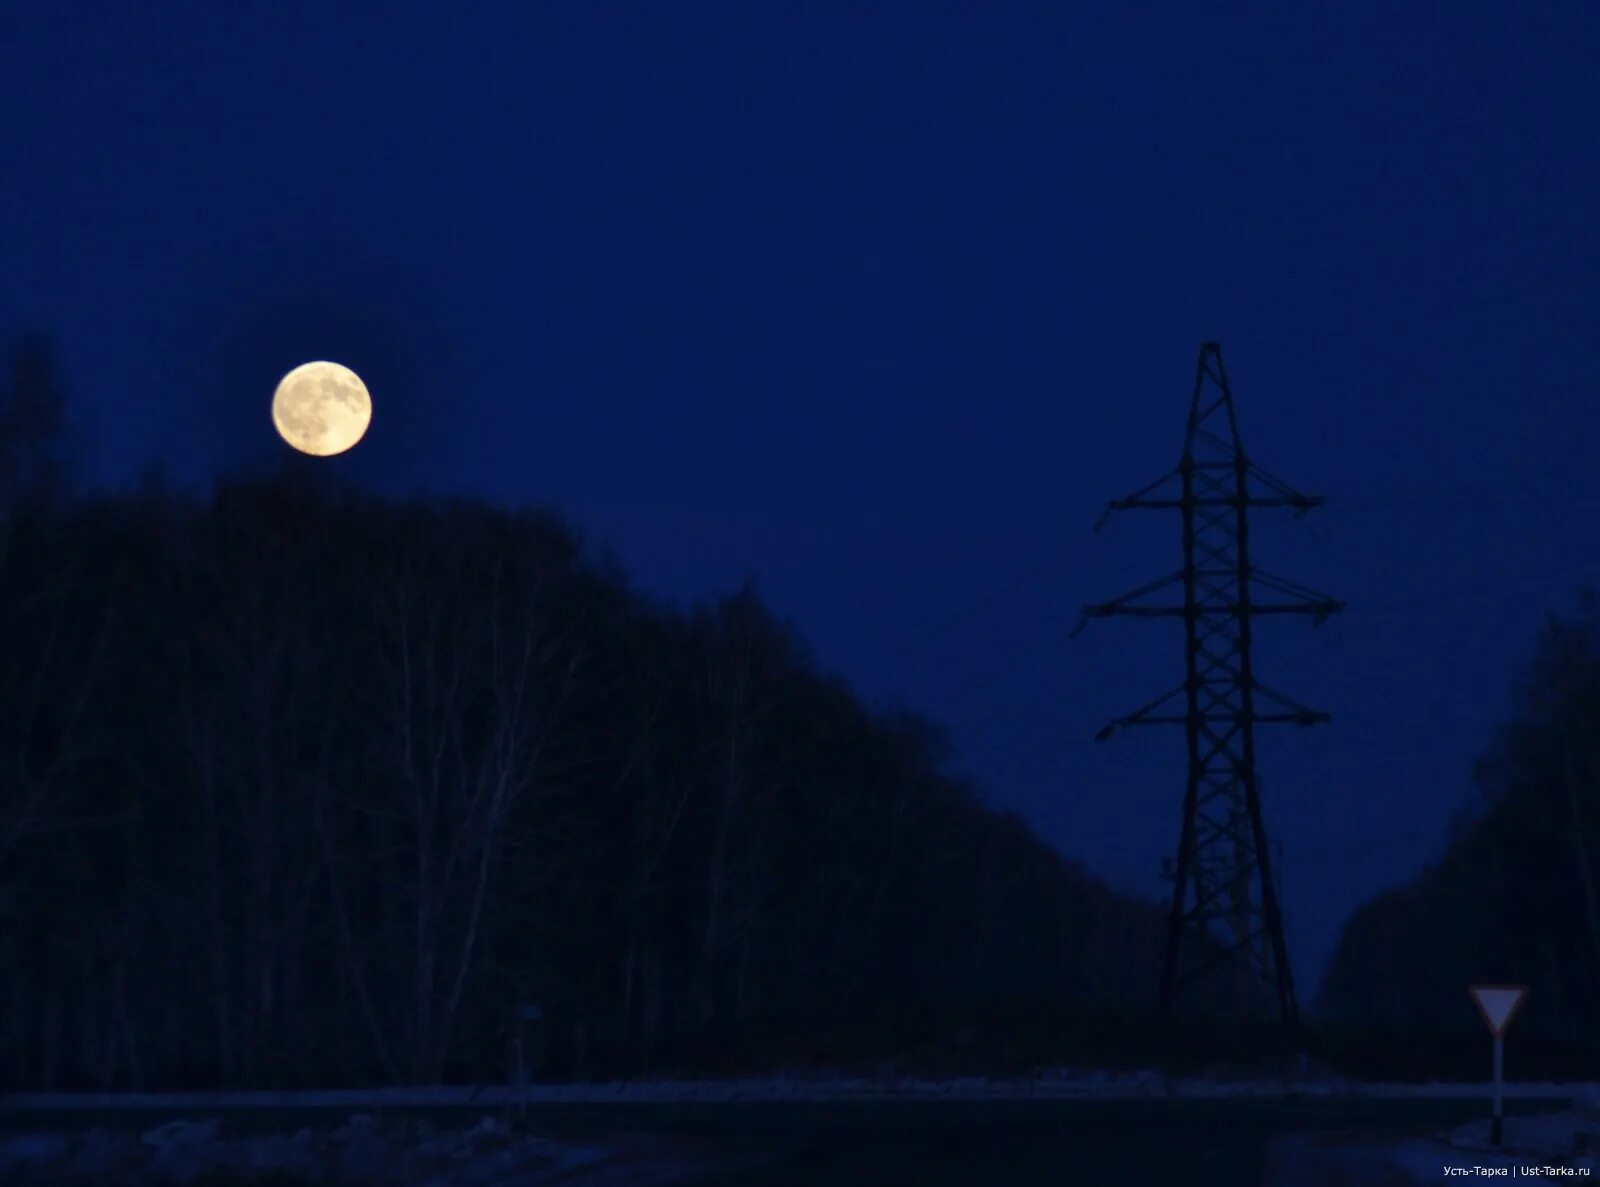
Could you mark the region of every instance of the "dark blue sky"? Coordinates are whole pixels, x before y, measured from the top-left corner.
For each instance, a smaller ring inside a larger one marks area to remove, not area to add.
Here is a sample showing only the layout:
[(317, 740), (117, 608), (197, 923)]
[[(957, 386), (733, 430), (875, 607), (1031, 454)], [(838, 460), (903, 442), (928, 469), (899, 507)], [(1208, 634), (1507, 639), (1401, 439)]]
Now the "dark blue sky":
[(680, 601), (727, 590), (753, 572), (770, 601), (871, 698), (901, 701), (943, 720), (988, 795), (1119, 886), (1157, 894), (1159, 858), (1175, 846), (1183, 779), (1181, 735), (1148, 730), (1089, 744), (1104, 717), (1130, 711), (1181, 679), (1180, 628), (1116, 620), (1068, 642), (1078, 609), (1178, 566), (1177, 519), (1145, 512), (1089, 534), (1101, 507), (1176, 463), (1198, 344), (1221, 341), (1253, 457), (1330, 508), (1257, 527), (1262, 565), (1349, 600), (1342, 622), (1264, 624), (1258, 665), (1266, 682), (1335, 716), (1331, 727), (1269, 735), (1261, 748), (1268, 823), (1285, 850), (1284, 894), (1298, 976), (1308, 995), (1348, 910), (1437, 854), (1542, 615), (1600, 576), (1594, 544), (1600, 350), (1596, 344), (1600, 8), (1588, 3), (1101, 5), (1003, 3), (360, 5), (333, 3), (62, 3), (10, 7), (0, 49), (0, 328), (36, 325), (57, 335), (80, 414), (84, 463), (99, 481), (121, 484), (158, 459), (187, 482), (277, 456), (267, 405), (277, 376), (306, 357), (336, 357), (364, 374), (377, 406), (370, 438), (334, 467), (372, 485), (561, 505), (594, 541), (612, 544), (642, 587)]

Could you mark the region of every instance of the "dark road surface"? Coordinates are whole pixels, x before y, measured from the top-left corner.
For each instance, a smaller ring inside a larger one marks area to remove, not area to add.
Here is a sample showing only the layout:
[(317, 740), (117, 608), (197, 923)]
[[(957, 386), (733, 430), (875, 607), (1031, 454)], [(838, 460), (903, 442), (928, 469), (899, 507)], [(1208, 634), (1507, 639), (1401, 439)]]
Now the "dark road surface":
[[(881, 1187), (902, 1184), (930, 1187), (1089, 1187), (1102, 1184), (1135, 1187), (1182, 1184), (1188, 1187), (1245, 1187), (1262, 1182), (1265, 1150), (1272, 1139), (1294, 1133), (1341, 1131), (1400, 1134), (1450, 1125), (1484, 1115), (1481, 1101), (1269, 1102), (1235, 1101), (1052, 1102), (878, 1105), (786, 1106), (764, 1118), (753, 1113), (722, 1135), (728, 1147), (777, 1154), (770, 1160), (703, 1176), (694, 1187)], [(1538, 1112), (1566, 1106), (1566, 1101), (1516, 1103), (1512, 1112)]]
[[(1173, 1100), (1133, 1101), (904, 1102), (569, 1105), (530, 1109), (527, 1129), (575, 1142), (680, 1151), (695, 1162), (709, 1158), (721, 1167), (691, 1180), (693, 1187), (949, 1187), (1157, 1187), (1167, 1183), (1196, 1187), (1245, 1187), (1262, 1182), (1265, 1150), (1274, 1137), (1312, 1132), (1416, 1133), (1484, 1116), (1484, 1101), (1402, 1099), (1345, 1101)], [(261, 1132), (340, 1123), (323, 1110), (231, 1114), (228, 1125)], [(78, 1115), (0, 1115), (0, 1130), (128, 1126), (128, 1115)], [(389, 1117), (420, 1113), (437, 1125), (471, 1125), (485, 1111), (436, 1109), (384, 1110)], [(1508, 1113), (1544, 1112), (1568, 1106), (1567, 1099), (1507, 1102)], [(139, 1114), (140, 1129), (159, 1124), (163, 1115)]]

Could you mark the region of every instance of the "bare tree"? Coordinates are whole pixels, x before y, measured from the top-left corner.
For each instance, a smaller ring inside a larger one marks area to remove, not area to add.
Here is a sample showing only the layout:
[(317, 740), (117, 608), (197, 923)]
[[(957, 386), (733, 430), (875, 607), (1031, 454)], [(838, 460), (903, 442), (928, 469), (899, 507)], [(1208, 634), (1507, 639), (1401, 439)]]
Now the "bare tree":
[(511, 543), (471, 531), (475, 521), (467, 517), (417, 537), (399, 552), (397, 567), (376, 605), (380, 642), (377, 800), (398, 824), (402, 858), (390, 871), (410, 908), (408, 1045), (412, 1076), (437, 1081), (448, 1062), (466, 991), (478, 969), (486, 912), (513, 824), (526, 819), (527, 801), (546, 789), (552, 741), (579, 667), (580, 652), (554, 620), (547, 577), (513, 565), (501, 548)]
[(337, 775), (341, 747), (330, 706), (343, 676), (327, 649), (317, 607), (327, 600), (328, 542), (318, 537), (316, 506), (300, 506), (271, 489), (226, 492), (210, 531), (181, 551), (168, 570), (169, 596), (180, 610), (169, 626), (169, 730), (185, 786), (193, 789), (192, 862), (211, 991), (210, 1011), (220, 1069), (225, 1079), (282, 1074), (286, 1062), (304, 1050), (293, 1014), (317, 971), (305, 966), (324, 872), (317, 847), (313, 787)]
[(746, 1009), (750, 945), (759, 921), (767, 884), (759, 860), (774, 783), (758, 757), (768, 741), (763, 732), (773, 712), (775, 666), (784, 643), (749, 581), (740, 593), (722, 603), (708, 621), (704, 655), (704, 689), (709, 712), (710, 762), (703, 778), (705, 824), (704, 893), (699, 944), (699, 973), (694, 993), (696, 1019), (703, 1024), (718, 1016), (720, 991), (725, 989), (736, 1014)]

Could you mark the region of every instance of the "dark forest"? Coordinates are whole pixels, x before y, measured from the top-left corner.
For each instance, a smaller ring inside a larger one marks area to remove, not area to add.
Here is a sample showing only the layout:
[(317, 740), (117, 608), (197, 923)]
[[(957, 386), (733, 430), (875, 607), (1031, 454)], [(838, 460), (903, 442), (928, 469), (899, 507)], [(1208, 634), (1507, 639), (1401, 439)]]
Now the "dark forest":
[[(652, 602), (553, 514), (443, 501), (390, 502), (337, 487), (304, 468), (223, 482), (202, 499), (150, 482), (115, 495), (75, 491), (64, 446), (65, 405), (44, 340), (33, 338), (7, 360), (0, 479), (0, 1079), (16, 1089), (307, 1086), (504, 1080), (513, 1041), (542, 1079), (822, 1067), (965, 1072), (1145, 1059), (1165, 908), (1117, 894), (954, 776), (937, 724), (871, 707), (809, 659), (799, 626), (775, 619), (753, 585), (685, 612)], [(1458, 1013), (1466, 982), (1487, 975), (1528, 980), (1540, 1005), (1522, 1025), (1553, 1053), (1590, 1046), (1600, 1014), (1600, 614), (1592, 597), (1574, 620), (1551, 620), (1502, 736), (1484, 746), (1481, 812), (1462, 819), (1445, 861), (1354, 915), (1316, 1005), (1317, 1050), (1326, 1061), (1389, 1074), (1438, 1075), (1433, 1033)]]

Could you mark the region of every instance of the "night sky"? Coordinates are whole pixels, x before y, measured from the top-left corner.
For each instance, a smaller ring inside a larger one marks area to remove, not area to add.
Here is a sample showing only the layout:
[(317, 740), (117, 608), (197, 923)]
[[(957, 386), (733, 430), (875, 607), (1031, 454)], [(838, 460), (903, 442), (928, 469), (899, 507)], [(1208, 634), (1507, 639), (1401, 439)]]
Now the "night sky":
[(8, 5), (0, 52), (0, 329), (52, 332), (77, 409), (81, 466), (95, 484), (124, 485), (158, 462), (181, 484), (282, 461), (267, 409), (278, 376), (309, 357), (349, 363), (373, 390), (374, 428), (334, 472), (373, 487), (559, 506), (644, 589), (680, 604), (731, 590), (746, 576), (870, 700), (915, 707), (950, 726), (960, 768), (1062, 850), (1124, 889), (1160, 894), (1159, 858), (1175, 849), (1184, 778), (1181, 731), (1135, 730), (1096, 747), (1093, 732), (1180, 682), (1181, 626), (1113, 619), (1069, 642), (1079, 609), (1179, 567), (1177, 514), (1132, 513), (1091, 534), (1101, 508), (1176, 464), (1199, 343), (1221, 341), (1253, 460), (1330, 506), (1303, 519), (1261, 512), (1253, 550), (1262, 567), (1348, 601), (1338, 621), (1266, 620), (1258, 632), (1261, 679), (1335, 718), (1327, 728), (1262, 731), (1261, 768), (1268, 827), (1283, 847), (1285, 909), (1302, 995), (1308, 999), (1349, 909), (1437, 857), (1543, 616), (1597, 581), (1600, 212), (1600, 8), (1590, 3), (1442, 4), (692, 3), (360, 6), (334, 2), (89, 4)]

